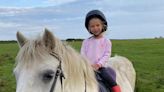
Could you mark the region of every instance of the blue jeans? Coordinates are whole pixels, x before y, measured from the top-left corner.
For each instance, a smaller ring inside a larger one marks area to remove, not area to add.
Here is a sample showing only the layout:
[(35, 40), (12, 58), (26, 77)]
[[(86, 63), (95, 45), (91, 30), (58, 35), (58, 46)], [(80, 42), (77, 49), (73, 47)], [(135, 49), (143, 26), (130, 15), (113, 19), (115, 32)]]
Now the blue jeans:
[(106, 83), (108, 87), (109, 86), (111, 88), (117, 85), (116, 80), (112, 78), (112, 77), (108, 69), (109, 68), (101, 67), (101, 69), (100, 67), (98, 71), (100, 76)]

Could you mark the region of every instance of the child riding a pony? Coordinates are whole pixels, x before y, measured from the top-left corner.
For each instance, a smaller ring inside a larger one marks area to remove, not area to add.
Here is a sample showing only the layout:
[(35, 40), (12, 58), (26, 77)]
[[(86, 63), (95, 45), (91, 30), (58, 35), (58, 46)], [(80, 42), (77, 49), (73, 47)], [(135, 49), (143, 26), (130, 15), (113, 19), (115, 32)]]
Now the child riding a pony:
[(82, 44), (81, 50), (81, 54), (89, 60), (91, 65), (92, 66), (94, 70), (99, 72), (101, 77), (108, 83), (107, 87), (112, 89), (112, 92), (121, 92), (119, 85), (118, 86), (115, 80), (114, 80), (108, 72), (107, 68), (104, 67), (104, 65), (109, 59), (111, 55), (111, 51), (112, 45), (110, 40), (106, 38), (105, 39), (104, 33), (107, 29), (108, 25), (107, 21), (104, 15), (101, 11), (97, 10), (93, 10), (87, 13), (85, 20), (85, 26), (88, 31), (92, 36), (84, 40)]

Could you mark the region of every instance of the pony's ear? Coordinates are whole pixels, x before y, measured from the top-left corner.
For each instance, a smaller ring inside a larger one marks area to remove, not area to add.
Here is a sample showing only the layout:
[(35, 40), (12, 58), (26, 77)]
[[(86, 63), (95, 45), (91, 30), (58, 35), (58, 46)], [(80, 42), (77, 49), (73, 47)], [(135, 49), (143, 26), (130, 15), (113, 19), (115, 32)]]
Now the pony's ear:
[(53, 34), (47, 29), (45, 29), (45, 31), (43, 35), (43, 43), (48, 50), (51, 51), (55, 48), (55, 38)]
[(17, 35), (17, 41), (19, 45), (20, 48), (23, 47), (24, 43), (25, 44), (27, 40), (18, 30)]

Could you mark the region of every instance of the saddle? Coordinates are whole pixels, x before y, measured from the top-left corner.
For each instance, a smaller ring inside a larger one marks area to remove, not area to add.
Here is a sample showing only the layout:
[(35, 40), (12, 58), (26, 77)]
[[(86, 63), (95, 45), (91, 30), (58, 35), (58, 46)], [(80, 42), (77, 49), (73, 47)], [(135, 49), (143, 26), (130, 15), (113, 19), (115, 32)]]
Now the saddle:
[[(113, 92), (110, 90), (112, 89), (107, 86), (109, 84), (105, 81), (106, 80), (102, 78), (99, 72), (95, 72), (96, 78), (99, 85), (99, 92)], [(111, 68), (109, 67), (107, 68), (108, 72), (115, 81), (116, 79), (116, 74), (114, 70)]]

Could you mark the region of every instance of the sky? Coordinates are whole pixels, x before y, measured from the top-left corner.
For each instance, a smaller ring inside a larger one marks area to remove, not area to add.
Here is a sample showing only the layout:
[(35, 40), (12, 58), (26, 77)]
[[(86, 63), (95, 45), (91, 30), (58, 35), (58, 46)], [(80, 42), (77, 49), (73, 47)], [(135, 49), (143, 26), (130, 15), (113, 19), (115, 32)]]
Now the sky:
[(61, 39), (76, 38), (84, 39), (89, 37), (91, 35), (87, 31), (84, 25), (86, 15), (90, 10), (97, 9), (103, 12), (107, 18), (108, 24), (108, 29), (104, 36), (110, 39), (144, 39), (160, 37), (164, 37), (164, 0), (0, 0), (0, 40), (16, 40), (16, 32), (19, 31), (23, 34), (28, 38), (34, 38), (43, 33), (45, 28), (46, 28), (53, 32), (55, 36)]

